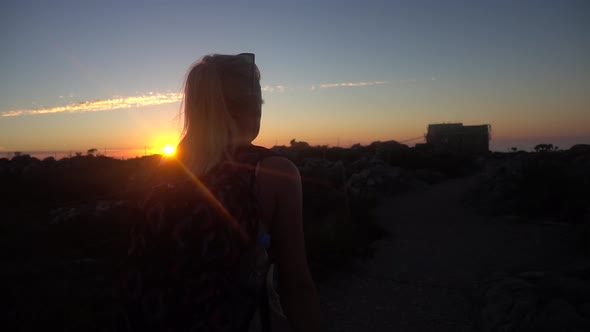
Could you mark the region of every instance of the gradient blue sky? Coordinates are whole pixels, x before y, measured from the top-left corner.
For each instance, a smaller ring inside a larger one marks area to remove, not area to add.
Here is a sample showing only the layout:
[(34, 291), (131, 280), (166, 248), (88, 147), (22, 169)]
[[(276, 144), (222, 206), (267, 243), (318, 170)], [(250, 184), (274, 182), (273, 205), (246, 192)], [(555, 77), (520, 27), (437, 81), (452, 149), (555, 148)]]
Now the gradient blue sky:
[(2, 1), (0, 8), (0, 151), (112, 149), (149, 146), (158, 149), (164, 144), (175, 143), (179, 129), (179, 99), (183, 78), (189, 65), (205, 54), (253, 52), (262, 74), (264, 101), (262, 132), (256, 142), (262, 145), (287, 144), (292, 137), (315, 144), (343, 145), (389, 139), (402, 140), (423, 135), (429, 123), (460, 122), (467, 124), (492, 124), (493, 132), (492, 146), (499, 151), (513, 145), (526, 149), (537, 143), (553, 143), (564, 146), (575, 143), (590, 143), (590, 1), (278, 1)]

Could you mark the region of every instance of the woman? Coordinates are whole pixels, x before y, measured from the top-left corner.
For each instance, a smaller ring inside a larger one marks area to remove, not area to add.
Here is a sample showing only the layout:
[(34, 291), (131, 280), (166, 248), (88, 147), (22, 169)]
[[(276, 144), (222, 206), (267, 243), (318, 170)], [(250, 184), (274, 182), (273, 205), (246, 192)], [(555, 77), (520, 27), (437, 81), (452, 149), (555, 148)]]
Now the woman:
[[(254, 61), (254, 54), (207, 55), (190, 69), (186, 79), (183, 104), (184, 118), (184, 128), (182, 138), (177, 148), (177, 159), (196, 179), (205, 178), (219, 169), (220, 165), (228, 162), (240, 165), (243, 155), (258, 155), (258, 160), (249, 171), (254, 175), (255, 193), (259, 208), (259, 216), (257, 228), (269, 230), (271, 242), (271, 255), (275, 257), (278, 276), (278, 291), (284, 312), (293, 331), (322, 331), (319, 304), (315, 287), (308, 268), (305, 253), (302, 220), (302, 194), (300, 174), (295, 165), (285, 158), (277, 156), (265, 149), (250, 144), (259, 134), (262, 102), (259, 71)], [(251, 232), (245, 236), (251, 238), (257, 236)]]

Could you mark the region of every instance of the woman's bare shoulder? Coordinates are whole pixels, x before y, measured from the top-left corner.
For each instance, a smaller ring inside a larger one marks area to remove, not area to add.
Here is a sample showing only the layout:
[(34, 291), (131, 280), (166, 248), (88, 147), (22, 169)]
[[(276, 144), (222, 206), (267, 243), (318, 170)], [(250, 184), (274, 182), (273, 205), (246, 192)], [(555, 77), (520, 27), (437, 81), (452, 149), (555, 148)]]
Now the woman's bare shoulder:
[(288, 159), (280, 156), (272, 156), (264, 159), (260, 161), (259, 168), (259, 173), (274, 177), (282, 177), (287, 176), (291, 177), (295, 176), (299, 179), (299, 171), (295, 164)]

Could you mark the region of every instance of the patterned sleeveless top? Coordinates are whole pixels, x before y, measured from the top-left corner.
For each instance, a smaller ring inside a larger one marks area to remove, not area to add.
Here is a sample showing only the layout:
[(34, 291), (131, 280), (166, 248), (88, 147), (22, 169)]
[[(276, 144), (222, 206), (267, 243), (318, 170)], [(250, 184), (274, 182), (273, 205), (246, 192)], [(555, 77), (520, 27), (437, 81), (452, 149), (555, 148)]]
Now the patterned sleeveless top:
[(143, 205), (145, 217), (134, 224), (122, 285), (128, 321), (132, 331), (247, 331), (257, 307), (265, 299), (264, 292), (265, 278), (268, 267), (268, 257), (265, 250), (269, 245), (269, 236), (261, 231), (261, 214), (256, 193), (255, 178), (256, 165), (263, 158), (274, 155), (271, 151), (261, 147), (249, 146), (237, 149), (233, 162), (223, 162), (205, 176), (198, 179), (185, 175), (158, 185), (151, 190)]

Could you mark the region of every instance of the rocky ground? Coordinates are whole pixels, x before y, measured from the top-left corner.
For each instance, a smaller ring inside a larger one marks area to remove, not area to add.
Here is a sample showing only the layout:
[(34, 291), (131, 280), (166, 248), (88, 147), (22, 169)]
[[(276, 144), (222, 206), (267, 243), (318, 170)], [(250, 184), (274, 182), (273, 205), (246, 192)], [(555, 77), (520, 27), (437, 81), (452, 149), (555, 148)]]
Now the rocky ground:
[[(477, 175), (463, 178), (453, 179), (428, 188), (417, 188), (407, 195), (395, 196), (380, 202), (377, 212), (379, 222), (391, 232), (391, 237), (376, 244), (379, 248), (374, 258), (367, 261), (359, 261), (356, 267), (335, 277), (318, 282), (324, 315), (330, 331), (519, 331), (518, 325), (511, 325), (510, 316), (514, 301), (502, 286), (496, 286), (496, 296), (489, 290), (510, 276), (525, 271), (550, 271), (582, 259), (580, 228), (572, 225), (522, 222), (500, 217), (484, 217), (467, 210), (462, 202), (466, 193), (481, 180)], [(579, 311), (569, 311), (554, 319), (555, 327), (572, 317), (584, 320)], [(572, 308), (557, 299), (552, 305), (562, 312)], [(542, 303), (529, 310), (537, 312), (548, 308)], [(504, 302), (494, 306), (494, 296), (504, 297)], [(564, 330), (585, 330), (581, 324)]]
[[(590, 263), (583, 260), (583, 253), (590, 254), (590, 173), (590, 146), (576, 146), (566, 151), (497, 153), (475, 159), (411, 149), (395, 142), (374, 143), (366, 147), (354, 146), (349, 149), (312, 147), (303, 142), (292, 142), (291, 147), (279, 147), (280, 152), (294, 160), (302, 173), (304, 196), (304, 221), (308, 259), (318, 282), (324, 314), (330, 331), (590, 331)], [(0, 320), (12, 320), (27, 327), (62, 326), (62, 330), (87, 330), (90, 325), (97, 330), (113, 330), (102, 323), (111, 321), (112, 303), (118, 303), (109, 287), (117, 277), (115, 261), (126, 253), (129, 221), (137, 217), (125, 202), (133, 202), (158, 160), (157, 156), (124, 161), (88, 155), (55, 161), (51, 158), (40, 161), (28, 156), (0, 160), (1, 205), (0, 243), (3, 247), (0, 293), (7, 298), (0, 305)]]

